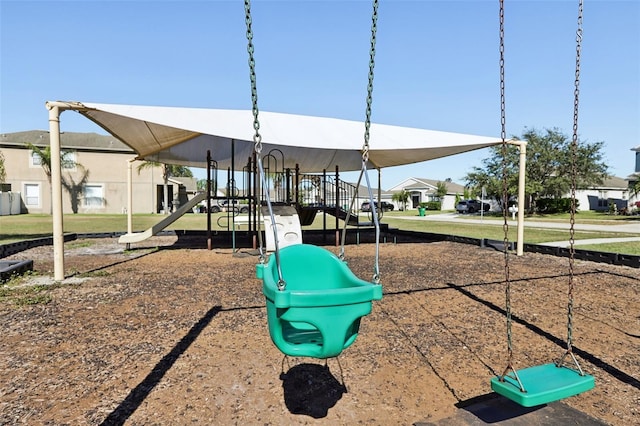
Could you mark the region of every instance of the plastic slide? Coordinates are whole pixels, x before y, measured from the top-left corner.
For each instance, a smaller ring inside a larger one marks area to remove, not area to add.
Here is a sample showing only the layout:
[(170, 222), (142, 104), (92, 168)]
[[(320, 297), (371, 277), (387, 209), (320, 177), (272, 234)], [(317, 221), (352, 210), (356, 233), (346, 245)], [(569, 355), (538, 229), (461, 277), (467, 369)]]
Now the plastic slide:
[(200, 202), (207, 198), (206, 192), (202, 192), (195, 196), (170, 215), (148, 229), (142, 232), (121, 235), (118, 241), (120, 243), (134, 243), (143, 241), (155, 235), (173, 223)]

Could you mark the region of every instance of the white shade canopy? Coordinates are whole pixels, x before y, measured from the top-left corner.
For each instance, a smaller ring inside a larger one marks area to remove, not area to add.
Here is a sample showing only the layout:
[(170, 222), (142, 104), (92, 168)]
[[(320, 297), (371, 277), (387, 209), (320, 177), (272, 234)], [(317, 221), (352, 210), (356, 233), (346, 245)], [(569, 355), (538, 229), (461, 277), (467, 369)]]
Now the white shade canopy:
[[(139, 159), (195, 167), (206, 167), (206, 154), (210, 151), (219, 168), (232, 167), (232, 144), (236, 165), (243, 166), (253, 153), (254, 147), (253, 115), (251, 110), (233, 110), (64, 102), (58, 102), (65, 109), (74, 110), (90, 119), (137, 152)], [(337, 165), (342, 172), (361, 169), (365, 127), (363, 122), (261, 111), (259, 117), (263, 147), (262, 156), (275, 149), (280, 150), (284, 158), (283, 168), (293, 168), (298, 164), (302, 172), (318, 172), (335, 169)], [(410, 164), (480, 149), (502, 143), (496, 138), (371, 123), (369, 166), (380, 168)]]

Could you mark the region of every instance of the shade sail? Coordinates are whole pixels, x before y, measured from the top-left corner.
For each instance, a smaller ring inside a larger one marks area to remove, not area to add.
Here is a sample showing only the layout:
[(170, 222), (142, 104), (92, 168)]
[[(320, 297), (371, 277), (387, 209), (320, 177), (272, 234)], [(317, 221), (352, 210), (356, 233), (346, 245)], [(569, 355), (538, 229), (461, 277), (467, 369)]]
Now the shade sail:
[[(206, 167), (206, 156), (208, 149), (221, 170), (231, 167), (233, 151), (237, 170), (244, 165), (253, 153), (253, 116), (251, 110), (232, 110), (65, 102), (65, 108), (78, 111), (137, 152), (140, 159), (194, 167)], [(276, 155), (279, 162), (283, 156), (284, 162), (277, 167), (293, 168), (298, 164), (302, 172), (320, 172), (324, 170), (334, 170), (337, 165), (343, 171), (360, 170), (362, 160), (361, 150), (364, 140), (364, 124), (360, 122), (331, 118), (287, 114), (261, 111), (259, 116), (264, 156), (275, 150), (282, 151)], [(480, 149), (502, 143), (499, 138), (487, 137), (371, 123), (369, 166), (380, 168), (410, 164)]]

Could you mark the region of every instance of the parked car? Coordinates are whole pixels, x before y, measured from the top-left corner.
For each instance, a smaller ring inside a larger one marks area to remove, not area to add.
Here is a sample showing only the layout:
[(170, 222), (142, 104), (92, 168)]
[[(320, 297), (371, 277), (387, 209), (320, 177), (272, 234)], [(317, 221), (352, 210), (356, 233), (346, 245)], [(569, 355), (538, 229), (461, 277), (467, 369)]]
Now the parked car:
[(456, 211), (459, 213), (474, 213), (480, 211), (481, 209), (486, 212), (490, 210), (490, 204), (486, 203), (482, 203), (478, 200), (461, 200), (456, 206)]
[[(388, 211), (393, 211), (394, 209), (394, 205), (388, 202), (383, 201), (379, 203), (376, 200), (375, 205), (377, 210)], [(369, 212), (371, 211), (370, 202), (363, 202), (361, 206), (361, 211), (364, 212)]]
[[(229, 212), (231, 211), (236, 212), (245, 213), (249, 212), (249, 204), (241, 203), (237, 200), (233, 200), (230, 207), (228, 200), (212, 200), (211, 205), (211, 213)], [(199, 212), (204, 213), (207, 211), (207, 204), (205, 200), (198, 205)]]
[(240, 203), (237, 199), (235, 200), (231, 200), (231, 205), (229, 204), (229, 200), (224, 200), (220, 205), (223, 212), (228, 212), (230, 211), (244, 213), (249, 213), (249, 204)]

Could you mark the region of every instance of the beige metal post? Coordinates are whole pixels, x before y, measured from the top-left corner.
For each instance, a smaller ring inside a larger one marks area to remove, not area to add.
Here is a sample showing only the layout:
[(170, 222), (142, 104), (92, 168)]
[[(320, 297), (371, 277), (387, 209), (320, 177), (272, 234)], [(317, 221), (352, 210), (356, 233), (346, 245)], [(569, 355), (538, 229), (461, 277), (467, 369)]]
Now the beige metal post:
[(54, 259), (54, 281), (62, 281), (64, 278), (64, 241), (62, 199), (61, 168), (61, 158), (60, 129), (59, 116), (66, 108), (63, 104), (56, 102), (47, 102), (46, 105), (49, 111), (49, 122), (51, 161), (51, 180), (52, 202), (53, 239)]
[(128, 190), (127, 205), (127, 234), (133, 234), (132, 227), (132, 166), (135, 159), (130, 159), (127, 163), (127, 186)]
[(525, 200), (525, 187), (526, 165), (526, 151), (527, 141), (518, 141), (513, 143), (518, 145), (520, 151), (519, 162), (518, 200), (517, 224), (517, 239), (516, 256), (523, 256), (524, 232), (524, 222)]

